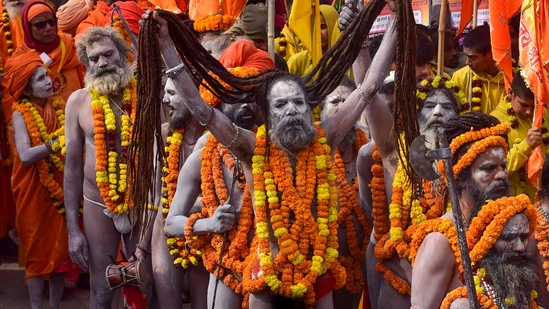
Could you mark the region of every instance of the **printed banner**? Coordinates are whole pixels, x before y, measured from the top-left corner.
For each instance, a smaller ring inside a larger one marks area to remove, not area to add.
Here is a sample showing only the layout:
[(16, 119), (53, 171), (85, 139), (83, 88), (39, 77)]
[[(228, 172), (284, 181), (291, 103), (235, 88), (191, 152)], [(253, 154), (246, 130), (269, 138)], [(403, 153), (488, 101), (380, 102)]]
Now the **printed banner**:
[[(429, 26), (430, 18), (430, 0), (412, 0), (412, 5), (414, 17), (416, 24), (421, 24)], [(369, 34), (380, 34), (385, 32), (388, 22), (389, 24), (391, 12), (387, 6), (385, 6), (382, 11), (373, 24)], [(365, 0), (365, 4), (369, 2), (369, 0)]]
[[(449, 5), (451, 14), (452, 24), (452, 29), (457, 30), (460, 24), (461, 18), (462, 4), (462, 0), (448, 0)], [(479, 0), (479, 3), (477, 17), (477, 26), (481, 25), (485, 22), (490, 22), (489, 9), (488, 10), (489, 4), (489, 0)], [(472, 29), (472, 14), (469, 18), (471, 21), (466, 27), (466, 29)]]

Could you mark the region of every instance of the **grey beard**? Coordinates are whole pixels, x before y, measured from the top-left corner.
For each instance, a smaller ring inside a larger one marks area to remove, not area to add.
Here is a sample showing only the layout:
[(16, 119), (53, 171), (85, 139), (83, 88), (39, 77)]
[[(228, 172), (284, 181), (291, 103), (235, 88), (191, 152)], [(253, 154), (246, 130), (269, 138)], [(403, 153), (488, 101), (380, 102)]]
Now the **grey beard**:
[(15, 18), (22, 15), (22, 13), (24, 6), (14, 6), (7, 4), (6, 5), (6, 10), (9, 16), (10, 20), (15, 20)]
[(106, 95), (117, 94), (130, 83), (133, 73), (131, 66), (126, 64), (121, 67), (116, 66), (116, 71), (100, 75), (97, 73), (92, 73), (89, 69), (86, 73), (84, 79), (86, 86), (88, 90), (93, 90), (97, 91), (101, 95)]
[(498, 253), (493, 248), (481, 262), (480, 266), (485, 268), (487, 273), (499, 299), (503, 304), (506, 298), (513, 298), (517, 301), (513, 306), (528, 308), (531, 296), (531, 291), (535, 289), (536, 285), (537, 277), (534, 267), (534, 262), (526, 254), (517, 256), (513, 253)]
[(341, 142), (339, 147), (342, 148), (344, 148), (348, 146), (353, 146), (357, 136), (357, 130), (355, 125), (354, 127), (350, 129)]
[(313, 125), (308, 121), (300, 117), (298, 118), (294, 117), (282, 120), (279, 124), (274, 127), (272, 135), (274, 141), (276, 141), (277, 145), (288, 153), (295, 153), (297, 151), (310, 145), (316, 136), (316, 132)]

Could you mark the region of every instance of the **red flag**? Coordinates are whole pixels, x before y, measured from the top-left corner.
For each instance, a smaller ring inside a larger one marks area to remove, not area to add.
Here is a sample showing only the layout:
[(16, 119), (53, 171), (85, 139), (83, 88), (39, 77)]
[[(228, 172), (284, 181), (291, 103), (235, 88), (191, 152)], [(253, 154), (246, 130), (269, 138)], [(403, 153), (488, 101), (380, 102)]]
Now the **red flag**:
[(478, 0), (462, 0), (461, 3), (460, 23), (456, 36), (459, 36), (472, 19), (474, 8), (474, 1), (480, 1)]
[[(547, 31), (549, 26), (547, 19), (549, 15), (547, 11), (547, 7), (543, 0), (524, 0), (522, 7), (522, 12), (519, 35), (520, 63), (523, 70), (523, 76), (526, 82), (530, 87), (536, 98), (537, 102), (532, 127), (540, 128), (542, 124), (544, 105), (548, 98), (549, 90), (547, 77), (544, 70), (544, 63), (548, 60), (542, 57), (544, 53), (544, 49), (548, 43), (543, 41), (542, 35)], [(544, 158), (540, 147), (537, 147), (530, 157), (528, 163), (528, 179), (536, 186), (538, 186), (537, 176), (543, 165)], [(545, 54), (549, 51), (545, 49)]]
[(504, 73), (506, 90), (509, 90), (513, 76), (511, 46), (511, 41), (508, 22), (517, 12), (521, 8), (522, 0), (489, 0), (489, 10), (491, 25), (491, 43), (493, 58), (498, 66)]

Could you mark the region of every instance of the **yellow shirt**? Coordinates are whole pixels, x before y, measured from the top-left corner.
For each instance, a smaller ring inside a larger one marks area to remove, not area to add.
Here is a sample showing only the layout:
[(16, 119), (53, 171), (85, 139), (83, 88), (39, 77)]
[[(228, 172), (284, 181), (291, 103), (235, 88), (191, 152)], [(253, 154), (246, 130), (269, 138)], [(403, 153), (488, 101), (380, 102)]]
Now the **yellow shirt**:
[(307, 50), (303, 50), (305, 51), (300, 52), (289, 58), (287, 62), (289, 71), (291, 74), (302, 77), (305, 76), (312, 71), (313, 67), (312, 62), (312, 58), (310, 54)]
[[(501, 100), (505, 98), (506, 94), (504, 79), (504, 75), (500, 72), (495, 76), (483, 73), (479, 75), (473, 72), (473, 78), (482, 81), (481, 112), (487, 114), (491, 113), (494, 110)], [(468, 65), (453, 73), (452, 79), (461, 89), (467, 97), (469, 89), (469, 75), (470, 69)]]
[[(528, 181), (526, 173), (526, 167), (529, 158), (533, 150), (526, 141), (526, 137), (531, 125), (529, 121), (516, 117), (518, 124), (517, 128), (512, 128), (508, 136), (509, 152), (507, 156), (507, 161), (508, 175), (510, 186), (510, 192), (512, 196), (524, 193), (528, 195), (533, 203), (537, 189), (533, 184)], [(507, 111), (510, 105), (504, 98), (497, 106), (491, 115), (496, 117), (502, 123), (509, 123), (509, 115)], [(549, 114), (545, 110), (543, 117), (545, 123), (549, 123)], [(541, 146), (544, 157), (548, 146), (542, 143)]]
[[(286, 26), (282, 29), (281, 34), (285, 35), (285, 38), (287, 43), (286, 48), (286, 53), (284, 57), (283, 58), (288, 62), (289, 58), (304, 49), (299, 40), (291, 30)], [(280, 56), (280, 38), (276, 38), (275, 41), (275, 52), (279, 54)]]

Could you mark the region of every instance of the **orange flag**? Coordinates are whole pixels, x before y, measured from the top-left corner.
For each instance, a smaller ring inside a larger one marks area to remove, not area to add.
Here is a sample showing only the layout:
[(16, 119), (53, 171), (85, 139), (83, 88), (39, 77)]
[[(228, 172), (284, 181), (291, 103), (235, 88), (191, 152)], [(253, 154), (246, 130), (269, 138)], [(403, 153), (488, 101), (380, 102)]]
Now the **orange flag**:
[(459, 36), (472, 19), (474, 7), (474, 1), (480, 1), (478, 0), (462, 0), (461, 3), (460, 23), (456, 36)]
[[(547, 19), (549, 17), (548, 8), (544, 0), (524, 0), (521, 11), (522, 11), (519, 35), (520, 63), (526, 83), (529, 85), (536, 98), (537, 102), (532, 127), (541, 128), (545, 102), (547, 101), (549, 93), (548, 80), (545, 71), (548, 68), (543, 65), (548, 60), (541, 57), (549, 52), (547, 42), (543, 42), (543, 34), (549, 29), (549, 25)], [(529, 158), (527, 171), (529, 180), (536, 186), (538, 186), (537, 176), (543, 165), (544, 158), (540, 147), (537, 147)]]
[(491, 24), (491, 42), (493, 58), (498, 66), (504, 73), (505, 78), (504, 80), (506, 89), (509, 89), (513, 77), (511, 49), (511, 41), (508, 22), (511, 17), (513, 17), (521, 7), (522, 0), (489, 0), (489, 12)]

